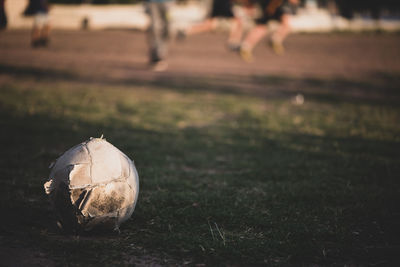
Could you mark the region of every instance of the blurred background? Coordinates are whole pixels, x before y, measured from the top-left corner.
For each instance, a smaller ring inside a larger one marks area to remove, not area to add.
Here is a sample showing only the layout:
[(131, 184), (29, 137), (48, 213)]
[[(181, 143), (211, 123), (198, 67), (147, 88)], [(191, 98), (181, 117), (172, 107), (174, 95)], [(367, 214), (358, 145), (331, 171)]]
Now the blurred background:
[[(380, 30), (395, 31), (400, 29), (400, 5), (398, 1), (392, 0), (376, 1), (372, 0), (366, 1), (355, 0), (351, 1), (337, 0), (302, 0), (300, 9), (292, 21), (293, 31), (316, 32), (338, 30)], [(73, 1), (61, 0), (52, 0), (51, 17), (54, 29), (79, 29), (83, 27), (88, 27), (92, 29), (125, 28), (145, 29), (148, 24), (148, 18), (144, 15), (143, 1), (133, 0), (77, 0)], [(176, 2), (170, 10), (171, 27), (183, 27), (203, 20), (210, 5), (208, 0), (182, 0)], [(32, 25), (28, 19), (20, 16), (27, 4), (26, 0), (9, 0), (4, 3), (9, 19), (9, 28), (28, 28)], [(240, 6), (235, 6), (235, 13), (240, 15), (242, 10)]]

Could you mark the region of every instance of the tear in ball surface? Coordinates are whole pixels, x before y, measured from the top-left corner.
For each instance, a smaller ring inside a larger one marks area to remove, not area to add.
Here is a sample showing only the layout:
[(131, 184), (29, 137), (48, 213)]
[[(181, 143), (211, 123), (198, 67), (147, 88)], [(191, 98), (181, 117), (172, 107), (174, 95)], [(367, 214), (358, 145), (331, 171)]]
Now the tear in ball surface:
[(49, 181), (44, 184), (45, 190), (49, 197), (64, 229), (69, 231), (86, 230), (90, 230), (95, 227), (109, 228), (118, 229), (120, 224), (130, 218), (134, 210), (137, 201), (139, 189), (139, 183), (138, 174), (133, 162), (123, 153), (104, 139), (100, 138), (92, 138), (84, 142), (71, 148), (58, 158), (53, 166), (49, 177)]

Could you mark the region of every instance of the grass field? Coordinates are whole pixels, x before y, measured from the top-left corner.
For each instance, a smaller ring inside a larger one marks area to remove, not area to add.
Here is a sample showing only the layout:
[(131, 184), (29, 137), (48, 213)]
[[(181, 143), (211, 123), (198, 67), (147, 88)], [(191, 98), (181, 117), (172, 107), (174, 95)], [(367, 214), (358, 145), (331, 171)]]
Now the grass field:
[[(387, 75), (374, 82), (344, 79), (312, 79), (270, 76), (246, 77), (254, 84), (265, 88), (263, 92), (242, 90), (222, 84), (213, 77), (177, 81), (166, 79), (145, 83), (107, 83), (82, 80), (73, 75), (44, 77), (38, 69), (9, 69), (8, 76), (0, 82), (0, 207), (2, 214), (0, 241), (3, 263), (11, 265), (16, 262), (28, 265), (152, 265), (231, 266), (278, 265), (309, 266), (313, 264), (334, 266), (355, 265), (393, 265), (398, 264), (400, 212), (400, 104), (400, 80), (398, 75)], [(131, 219), (121, 227), (121, 233), (90, 234), (79, 236), (65, 235), (58, 230), (42, 186), (49, 174), (48, 165), (67, 149), (91, 136), (98, 137), (102, 135), (134, 160), (140, 176), (140, 192), (137, 207)], [(305, 97), (303, 105), (294, 99), (299, 92)]]

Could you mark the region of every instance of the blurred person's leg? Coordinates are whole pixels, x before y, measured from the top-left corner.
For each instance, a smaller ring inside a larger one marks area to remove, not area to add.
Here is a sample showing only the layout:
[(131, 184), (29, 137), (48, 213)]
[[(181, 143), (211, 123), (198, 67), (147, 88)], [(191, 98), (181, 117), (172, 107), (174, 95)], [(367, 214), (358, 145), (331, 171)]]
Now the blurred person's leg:
[(157, 34), (158, 23), (157, 23), (159, 20), (157, 16), (158, 15), (157, 4), (153, 3), (146, 3), (146, 10), (148, 14), (150, 19), (150, 23), (148, 28), (147, 31), (147, 39), (149, 47), (149, 54), (150, 62), (153, 63), (158, 61), (159, 60), (158, 55), (158, 38), (159, 38)]
[(51, 29), (50, 23), (48, 23), (44, 25), (41, 32), (42, 40), (46, 42), (46, 44), (48, 43)]
[(200, 33), (207, 32), (214, 30), (217, 26), (218, 22), (217, 18), (222, 17), (234, 16), (233, 15), (232, 11), (231, 13), (230, 4), (230, 0), (213, 0), (212, 3), (211, 9), (207, 19), (201, 23), (193, 26), (186, 30), (186, 35), (192, 35)]
[(218, 18), (225, 18), (230, 19), (235, 17), (232, 11), (232, 4), (231, 0), (213, 0), (212, 3), (211, 9), (207, 19), (200, 23), (194, 25), (183, 31), (182, 30), (178, 32), (178, 39), (182, 39), (186, 36), (207, 32), (215, 30), (218, 24)]
[(289, 34), (291, 30), (290, 23), (290, 15), (286, 14), (282, 14), (280, 21), (280, 24), (278, 28), (274, 33), (271, 38), (270, 42), (271, 46), (275, 53), (279, 55), (283, 54), (285, 50), (284, 49), (283, 42)]
[(160, 56), (163, 60), (166, 59), (168, 52), (168, 47), (169, 31), (168, 12), (168, 8), (166, 3), (160, 3), (159, 6), (160, 15), (161, 23), (160, 43), (158, 52)]
[(45, 14), (43, 20), (44, 18), (43, 25), (41, 28), (41, 35), (40, 40), (41, 38), (41, 44), (45, 46), (48, 45), (50, 35), (51, 27), (51, 26), (48, 14)]
[(253, 51), (256, 46), (267, 34), (268, 30), (267, 23), (271, 19), (272, 15), (267, 12), (269, 5), (274, 3), (274, 1), (268, 2), (270, 1), (263, 1), (259, 0), (262, 16), (255, 20), (256, 26), (250, 30), (246, 37), (243, 41), (240, 48), (240, 55), (244, 61), (249, 62), (253, 62)]
[(228, 46), (231, 50), (236, 51), (240, 49), (240, 45), (242, 37), (243, 31), (243, 24), (241, 19), (236, 17), (234, 18), (233, 18), (231, 22), (230, 33), (228, 41)]
[(31, 43), (33, 47), (44, 46), (48, 44), (49, 37), (50, 31), (50, 24), (48, 15), (49, 14), (40, 12), (41, 13), (37, 13), (34, 17), (34, 21), (32, 30), (31, 35)]
[(148, 38), (150, 63), (153, 64), (154, 70), (159, 71), (165, 70), (167, 67), (166, 58), (168, 49), (167, 44), (169, 32), (168, 30), (167, 9), (167, 5), (164, 3), (147, 3), (146, 5), (147, 11), (150, 17), (150, 25), (148, 31)]
[(0, 30), (5, 29), (7, 25), (7, 17), (5, 9), (5, 0), (0, 0)]
[(190, 36), (188, 35), (193, 35), (205, 32), (207, 32), (211, 31), (215, 29), (217, 25), (217, 19), (215, 18), (209, 18), (204, 21), (198, 24), (196, 24), (189, 28), (185, 31), (185, 35)]
[(292, 15), (296, 14), (297, 8), (300, 2), (299, 0), (289, 0), (279, 7), (276, 12), (275, 17), (280, 23), (279, 28), (275, 31), (270, 40), (270, 44), (273, 50), (276, 54), (280, 55), (284, 54), (285, 50), (283, 44), (284, 41), (289, 34), (291, 30), (290, 21)]
[(263, 24), (257, 24), (254, 28), (250, 30), (250, 31), (242, 43), (240, 50), (240, 54), (243, 60), (249, 62), (253, 61), (253, 57), (252, 52), (255, 47), (260, 41), (261, 39), (265, 37), (268, 31), (267, 25)]
[(31, 34), (31, 45), (34, 47), (38, 47), (40, 44), (40, 38), (41, 34), (40, 25), (40, 21), (39, 14), (38, 14), (34, 16), (34, 20), (32, 29)]

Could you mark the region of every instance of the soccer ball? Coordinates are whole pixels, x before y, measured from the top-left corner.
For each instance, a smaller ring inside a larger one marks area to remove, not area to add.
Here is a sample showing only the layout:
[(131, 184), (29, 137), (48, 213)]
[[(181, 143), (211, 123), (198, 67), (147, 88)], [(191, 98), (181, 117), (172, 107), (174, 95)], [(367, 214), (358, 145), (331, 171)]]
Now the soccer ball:
[(134, 164), (125, 154), (101, 137), (102, 138), (92, 138), (71, 148), (58, 158), (55, 163), (50, 166), (51, 170), (48, 181), (44, 185), (45, 190), (60, 220), (59, 224), (64, 230), (69, 231), (91, 230), (98, 227), (105, 228), (119, 229), (120, 224), (130, 218), (134, 210), (138, 198), (139, 186), (138, 174)]

